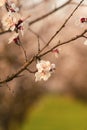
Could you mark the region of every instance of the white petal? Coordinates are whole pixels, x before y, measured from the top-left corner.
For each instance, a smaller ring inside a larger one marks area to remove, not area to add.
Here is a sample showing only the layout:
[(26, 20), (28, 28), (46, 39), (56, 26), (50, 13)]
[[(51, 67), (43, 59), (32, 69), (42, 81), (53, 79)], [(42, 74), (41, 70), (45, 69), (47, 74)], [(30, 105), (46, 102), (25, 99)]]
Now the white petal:
[(41, 68), (42, 68), (39, 62), (38, 64), (37, 62), (36, 67), (39, 71)]
[(87, 45), (87, 39), (84, 43), (84, 45)]
[(43, 76), (43, 80), (45, 81), (49, 80), (47, 79), (52, 75), (49, 73), (45, 73), (47, 74)]
[(35, 77), (35, 80), (36, 82), (41, 80), (41, 73), (37, 72), (35, 74), (36, 79)]
[(43, 70), (48, 71), (50, 70), (50, 65), (51, 65), (49, 61), (46, 61), (42, 60), (41, 63), (40, 63)]
[(55, 64), (51, 64), (51, 68), (53, 71), (56, 67), (55, 66)]
[(15, 30), (15, 25), (14, 25), (10, 27), (10, 30), (13, 31)]

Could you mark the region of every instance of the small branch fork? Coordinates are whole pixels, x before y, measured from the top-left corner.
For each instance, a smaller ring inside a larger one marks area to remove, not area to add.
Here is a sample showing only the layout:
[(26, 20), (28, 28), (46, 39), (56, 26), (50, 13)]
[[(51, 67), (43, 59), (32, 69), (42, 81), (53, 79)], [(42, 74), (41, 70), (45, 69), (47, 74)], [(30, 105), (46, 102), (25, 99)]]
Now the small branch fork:
[[(30, 59), (32, 60), (27, 61), (19, 70), (10, 76), (9, 76), (5, 79), (1, 81), (0, 80), (0, 84), (2, 84), (6, 82), (8, 82), (12, 80), (17, 77), (19, 77), (17, 76), (23, 72), (23, 71), (28, 70), (27, 68), (31, 63), (32, 65), (32, 62), (36, 60), (36, 58), (38, 55), (34, 56)], [(76, 40), (84, 36), (84, 35), (87, 31), (87, 29), (79, 35), (75, 37), (74, 37), (67, 41), (56, 45), (52, 48), (44, 53), (38, 56), (41, 57), (42, 57), (50, 52), (57, 47), (71, 42)]]
[(51, 51), (58, 47), (69, 43), (74, 41), (78, 39), (83, 37), (86, 38), (87, 38), (87, 37), (83, 35), (86, 33), (87, 33), (87, 29), (85, 30), (83, 30), (85, 31), (81, 33), (81, 34), (74, 37), (69, 40), (66, 41), (56, 45), (47, 51), (40, 55), (38, 56), (41, 57), (48, 54), (48, 53), (53, 52)]
[(60, 34), (58, 33), (62, 31), (62, 30), (66, 25), (66, 24), (70, 19), (79, 7), (81, 5), (84, 0), (81, 0), (81, 1), (76, 7), (65, 21), (61, 27), (60, 27), (58, 31), (57, 29), (57, 32), (52, 36), (48, 42), (42, 49), (40, 52), (41, 53), (46, 47), (47, 49), (47, 45), (48, 47), (51, 42), (56, 36), (56, 35)]
[(24, 71), (25, 71), (28, 66), (34, 61), (35, 57), (34, 55), (31, 59), (32, 60), (27, 61), (23, 66), (19, 68), (17, 72), (16, 72), (10, 76), (9, 76), (5, 79), (1, 81), (0, 80), (0, 84), (2, 84), (10, 81), (18, 77), (18, 75), (19, 75)]
[[(37, 71), (34, 72), (27, 68), (33, 63), (33, 62), (37, 60), (37, 57), (41, 58), (42, 57), (46, 55), (51, 52), (53, 52), (51, 51), (58, 47), (72, 42), (78, 39), (83, 37), (86, 38), (87, 38), (85, 35), (87, 33), (87, 29), (85, 30), (80, 34), (68, 40), (61, 43), (59, 43), (55, 45), (50, 49), (42, 53), (41, 52), (47, 48), (52, 41), (60, 31), (64, 28), (66, 24), (69, 20), (79, 7), (82, 3), (84, 0), (81, 0), (80, 2), (72, 12), (69, 17), (68, 17), (60, 28), (51, 38), (41, 50), (40, 46), (39, 37), (38, 38), (38, 53), (36, 55), (32, 56), (33, 57), (29, 60), (28, 58), (26, 61), (16, 72), (11, 75), (7, 77), (3, 80), (4, 79), (0, 80), (1, 87), (0, 85), (1, 88), (2, 86), (2, 84), (5, 83), (9, 82), (18, 77), (19, 77), (21, 73), (27, 70), (29, 73), (34, 73)], [(26, 53), (25, 56), (26, 58)]]

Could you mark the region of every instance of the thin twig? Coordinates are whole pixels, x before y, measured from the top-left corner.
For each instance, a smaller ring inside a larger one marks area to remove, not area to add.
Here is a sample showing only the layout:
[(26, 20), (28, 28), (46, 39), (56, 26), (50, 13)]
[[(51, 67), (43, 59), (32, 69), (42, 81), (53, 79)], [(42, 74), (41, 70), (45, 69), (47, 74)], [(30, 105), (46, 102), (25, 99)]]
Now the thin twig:
[(45, 44), (46, 44), (46, 43), (42, 37), (34, 31), (29, 27), (28, 30), (33, 33), (37, 38), (38, 36), (40, 40)]
[[(79, 4), (76, 2), (71, 2), (71, 4), (75, 5)], [(80, 5), (86, 7), (87, 7), (87, 5), (85, 4)]]
[[(13, 74), (7, 77), (3, 80), (0, 81), (0, 84), (4, 84), (3, 83), (11, 81), (19, 76), (22, 72), (26, 70), (26, 68), (36, 60), (36, 57), (40, 57), (38, 58), (42, 57), (47, 54), (51, 52), (51, 51), (59, 46), (64, 45), (71, 42), (76, 40), (84, 36), (87, 31), (87, 29), (80, 34), (74, 37), (69, 40), (56, 45), (52, 47), (52, 48), (40, 55), (40, 53), (38, 53), (38, 54), (33, 56), (31, 59), (26, 61), (27, 62), (22, 65), (24, 66), (22, 66)], [(45, 48), (46, 48), (49, 44), (54, 38), (62, 29), (66, 24), (71, 17), (75, 12), (84, 0), (82, 0), (79, 4), (70, 15), (59, 30), (55, 33), (56, 34), (52, 36), (52, 37), (46, 45)], [(43, 49), (40, 51), (41, 52)]]
[(20, 47), (22, 48), (24, 54), (25, 60), (26, 62), (27, 60), (27, 56), (26, 51), (21, 43)]
[(38, 38), (38, 54), (40, 51), (40, 46), (39, 35)]
[(67, 41), (61, 43), (56, 45), (47, 51), (40, 55), (38, 56), (41, 57), (48, 54), (48, 53), (53, 52), (51, 51), (58, 47), (63, 45), (74, 41), (82, 37), (84, 37), (84, 35), (87, 31), (87, 29), (79, 35), (76, 36)]
[(67, 0), (69, 1), (65, 1), (67, 2), (65, 3), (59, 7), (58, 7), (51, 11), (40, 17), (30, 22), (29, 21), (29, 25), (31, 25), (47, 17), (54, 13), (60, 9), (64, 7), (72, 1), (73, 0)]
[(5, 77), (7, 78), (1, 81), (0, 80), (0, 84), (2, 84), (6, 82), (12, 81), (13, 79), (17, 78), (19, 74), (20, 74), (24, 71), (25, 71), (28, 66), (33, 62), (36, 57), (37, 56), (34, 56), (30, 59), (32, 60), (27, 61), (24, 65), (23, 63), (23, 66), (18, 69), (15, 73), (7, 77)]
[(41, 49), (40, 54), (46, 47), (47, 49), (47, 45), (48, 47), (51, 42), (56, 36), (57, 35), (58, 35), (60, 31), (64, 28), (66, 24), (73, 15), (75, 12), (77, 10), (84, 0), (81, 0), (80, 2), (76, 7), (65, 21), (61, 27), (60, 27), (58, 31), (57, 29), (57, 32), (53, 35), (45, 46)]
[[(29, 22), (29, 26), (30, 26), (35, 23), (38, 22), (43, 19), (49, 16), (54, 13), (68, 4), (73, 0), (69, 0), (61, 6), (56, 8), (50, 12), (49, 12), (46, 14), (34, 20)], [(8, 30), (6, 31), (0, 32), (0, 35), (11, 32), (12, 31)]]
[(28, 68), (25, 69), (30, 73), (31, 73), (35, 74), (37, 71), (38, 70), (33, 71)]
[(83, 37), (87, 39), (87, 36), (83, 35)]
[[(7, 78), (5, 79), (1, 81), (0, 80), (0, 84), (11, 81), (24, 71), (25, 71), (28, 66), (35, 60), (36, 60), (36, 58), (38, 55), (34, 56), (30, 59), (32, 60), (27, 61), (23, 66), (19, 68), (19, 70), (10, 76), (9, 77), (5, 77)], [(67, 41), (56, 45), (54, 47), (40, 55), (38, 56), (41, 57), (42, 57), (47, 54), (51, 52), (51, 51), (59, 46), (61, 46), (76, 40), (82, 37), (83, 37), (83, 35), (87, 32), (87, 28), (86, 30), (81, 33), (82, 34), (75, 36), (77, 37), (74, 37)]]

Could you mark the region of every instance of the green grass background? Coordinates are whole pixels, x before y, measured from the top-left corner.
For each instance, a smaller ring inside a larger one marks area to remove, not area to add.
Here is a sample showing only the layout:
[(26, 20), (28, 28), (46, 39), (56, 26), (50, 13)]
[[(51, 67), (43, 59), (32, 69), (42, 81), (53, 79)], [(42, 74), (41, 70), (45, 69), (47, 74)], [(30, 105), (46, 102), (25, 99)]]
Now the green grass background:
[(31, 113), (29, 110), (29, 117), (27, 113), (27, 118), (23, 126), (22, 130), (87, 130), (87, 107), (86, 103), (84, 103), (80, 101), (75, 100), (71, 98), (66, 97), (62, 97), (49, 95), (42, 98), (39, 102), (40, 103), (35, 104), (35, 105), (31, 111)]

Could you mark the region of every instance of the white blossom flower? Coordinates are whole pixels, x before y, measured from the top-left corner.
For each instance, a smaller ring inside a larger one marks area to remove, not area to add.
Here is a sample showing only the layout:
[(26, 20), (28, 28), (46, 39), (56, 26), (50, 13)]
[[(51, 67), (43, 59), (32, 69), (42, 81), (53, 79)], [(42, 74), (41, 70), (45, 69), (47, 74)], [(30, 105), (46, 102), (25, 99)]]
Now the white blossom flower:
[(87, 39), (84, 43), (84, 45), (87, 45)]
[(51, 75), (52, 74), (47, 72), (41, 71), (43, 72), (36, 72), (35, 75), (36, 78), (35, 81), (39, 81), (43, 79), (44, 81), (48, 80), (48, 79)]
[(51, 62), (42, 60), (38, 62), (36, 66), (39, 72), (44, 71), (42, 70), (49, 71), (50, 69), (50, 63)]
[(19, 36), (19, 34), (15, 32), (14, 32), (10, 38), (9, 39), (8, 44), (12, 43), (13, 41), (16, 42)]
[(35, 81), (39, 81), (43, 79), (44, 81), (48, 80), (48, 79), (51, 75), (51, 74), (55, 68), (55, 64), (52, 64), (48, 61), (40, 60), (42, 61), (39, 61), (36, 65), (37, 70), (38, 70), (35, 74), (36, 79), (35, 80)]
[(14, 24), (13, 21), (12, 17), (11, 16), (11, 12), (8, 12), (7, 14), (2, 17), (2, 22), (1, 20), (3, 27), (4, 30), (9, 30), (10, 27)]
[(16, 3), (10, 2), (8, 4), (9, 6), (9, 10), (12, 12), (18, 12), (19, 10), (18, 6), (17, 8), (15, 4)]
[(13, 12), (13, 13), (9, 11), (6, 15), (4, 15), (1, 22), (3, 26), (3, 27), (4, 30), (8, 30), (11, 29), (9, 30), (14, 31), (15, 27), (15, 23), (16, 25), (18, 21), (21, 17), (20, 18), (20, 14), (16, 13)]
[(5, 4), (6, 0), (0, 0), (0, 7), (1, 7)]

